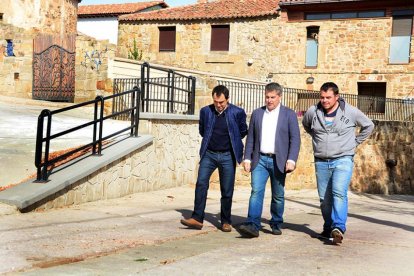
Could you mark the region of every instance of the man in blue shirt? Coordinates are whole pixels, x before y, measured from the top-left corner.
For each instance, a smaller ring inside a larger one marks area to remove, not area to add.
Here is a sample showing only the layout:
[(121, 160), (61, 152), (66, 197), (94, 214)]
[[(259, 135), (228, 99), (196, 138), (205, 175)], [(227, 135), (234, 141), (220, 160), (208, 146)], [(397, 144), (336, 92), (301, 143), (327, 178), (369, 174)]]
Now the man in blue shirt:
[(194, 209), (191, 218), (181, 220), (182, 224), (194, 229), (201, 229), (203, 226), (207, 196), (211, 174), (218, 168), (219, 172), (221, 196), (221, 228), (223, 232), (231, 232), (231, 210), (234, 187), (236, 162), (241, 163), (243, 155), (243, 144), (242, 140), (247, 134), (246, 114), (244, 110), (234, 105), (229, 103), (229, 91), (224, 85), (218, 85), (212, 90), (213, 104), (204, 107), (200, 110), (199, 133), (203, 137), (200, 149), (200, 162), (195, 192)]

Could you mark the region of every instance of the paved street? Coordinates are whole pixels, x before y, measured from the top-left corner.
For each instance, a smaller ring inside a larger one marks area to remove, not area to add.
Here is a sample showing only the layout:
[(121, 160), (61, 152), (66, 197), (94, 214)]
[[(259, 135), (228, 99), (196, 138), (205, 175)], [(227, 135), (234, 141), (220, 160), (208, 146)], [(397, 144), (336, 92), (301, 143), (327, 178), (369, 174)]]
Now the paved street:
[[(217, 230), (219, 211), (219, 190), (210, 189), (205, 226), (202, 231), (186, 229), (178, 222), (182, 215), (190, 216), (193, 199), (193, 187), (179, 187), (161, 191), (135, 194), (125, 198), (96, 202), (43, 212), (21, 214), (16, 213), (0, 216), (0, 273), (36, 275), (130, 275), (134, 274), (155, 275), (241, 275), (278, 273), (296, 275), (412, 275), (414, 252), (414, 196), (379, 196), (350, 194), (351, 207), (347, 233), (343, 245), (333, 246), (327, 241), (321, 241), (314, 237), (321, 229), (322, 222), (315, 190), (288, 191), (287, 195), (284, 230), (281, 236), (272, 235), (266, 221), (262, 222), (264, 227), (257, 239), (244, 239), (234, 230), (229, 234)], [(241, 223), (246, 215), (250, 190), (246, 187), (237, 187), (233, 208), (234, 225)], [(267, 193), (263, 217), (268, 220), (270, 199)]]
[[(205, 225), (202, 231), (187, 229), (179, 223), (180, 217), (191, 215), (195, 187), (184, 186), (166, 190), (137, 194), (113, 200), (101, 201), (47, 211), (21, 214), (11, 206), (0, 204), (0, 274), (15, 275), (128, 275), (136, 274), (151, 275), (249, 275), (254, 274), (325, 275), (411, 275), (414, 270), (414, 196), (379, 196), (350, 193), (350, 214), (346, 236), (343, 244), (337, 247), (314, 237), (321, 231), (322, 222), (316, 190), (286, 191), (285, 223), (281, 237), (272, 235), (266, 220), (270, 218), (269, 209), (270, 198), (267, 192), (264, 210), (263, 230), (257, 239), (243, 239), (235, 229), (229, 234), (217, 230), (220, 204), (218, 191), (214, 186), (209, 193)], [(19, 181), (34, 171), (34, 150), (37, 116), (43, 108), (56, 109), (62, 104), (48, 103), (47, 107), (38, 105), (33, 101), (5, 101), (0, 97), (0, 186)], [(236, 228), (245, 219), (250, 191), (248, 187), (236, 186), (233, 208), (233, 224)], [(85, 109), (81, 112), (69, 113), (54, 119), (53, 131), (57, 131), (69, 128), (90, 118), (91, 110)], [(76, 146), (90, 140), (91, 133), (86, 130), (52, 144), (52, 151)], [(124, 122), (111, 122), (105, 131), (120, 127)]]

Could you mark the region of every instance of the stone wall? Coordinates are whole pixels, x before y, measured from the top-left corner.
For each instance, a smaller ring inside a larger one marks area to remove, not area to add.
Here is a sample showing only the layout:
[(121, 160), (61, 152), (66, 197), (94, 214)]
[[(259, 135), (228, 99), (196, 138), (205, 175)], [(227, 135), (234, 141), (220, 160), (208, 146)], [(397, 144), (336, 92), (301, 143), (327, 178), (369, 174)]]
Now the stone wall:
[[(350, 186), (350, 190), (357, 192), (364, 192), (378, 194), (414, 194), (414, 171), (413, 167), (414, 161), (414, 124), (410, 123), (375, 121), (375, 129), (370, 138), (357, 148), (354, 163), (354, 171)], [(286, 188), (295, 190), (300, 189), (316, 188), (316, 182), (312, 144), (311, 137), (306, 133), (301, 125), (301, 119), (299, 119), (302, 143), (296, 170), (287, 176), (286, 183)], [(241, 166), (237, 166), (237, 172), (236, 185), (250, 185), (250, 174), (245, 172)], [(397, 160), (396, 167), (391, 168), (386, 165), (386, 160)], [(212, 184), (218, 187), (219, 183), (217, 171), (213, 176), (212, 180)]]
[(76, 33), (76, 27), (78, 0), (21, 0), (17, 1), (13, 0), (2, 0), (0, 8), (0, 13), (3, 13), (3, 23), (10, 24), (25, 29), (46, 34), (53, 34), (57, 35), (72, 34)]
[[(143, 59), (147, 61), (193, 69), (225, 74), (259, 80), (274, 80), (287, 87), (306, 89), (318, 89), (325, 81), (333, 81), (339, 84), (341, 92), (353, 94), (357, 93), (358, 82), (386, 82), (387, 97), (397, 97), (414, 96), (413, 91), (414, 74), (409, 73), (414, 69), (413, 63), (404, 65), (388, 64), (389, 49), (392, 23), (392, 17), (378, 18), (317, 21), (288, 22), (282, 18), (267, 17), (258, 19), (237, 19), (230, 21), (197, 21), (185, 22), (155, 21), (131, 23), (127, 22), (120, 22), (118, 48), (120, 57), (127, 57), (127, 50), (132, 44), (135, 37), (139, 48), (143, 51)], [(230, 24), (230, 48), (228, 52), (213, 52), (209, 50), (212, 24)], [(318, 68), (305, 68), (305, 57), (308, 26), (320, 26), (319, 39)], [(176, 52), (159, 52), (159, 26), (176, 26)], [(312, 75), (315, 80), (313, 85), (306, 85), (306, 79)], [(414, 47), (411, 47), (411, 57), (414, 53)], [(248, 60), (253, 62), (250, 66)]]
[[(151, 133), (154, 137), (153, 143), (144, 147), (105, 167), (64, 191), (55, 199), (37, 209), (47, 209), (103, 199), (115, 198), (138, 192), (145, 192), (184, 185), (194, 185), (196, 181), (199, 159), (198, 154), (201, 138), (198, 134), (198, 121), (194, 119), (187, 120), (145, 119), (140, 124), (140, 133)], [(374, 133), (366, 142), (359, 146), (355, 159), (355, 168), (350, 189), (357, 192), (363, 192), (385, 194), (414, 194), (414, 171), (412, 167), (414, 160), (414, 139), (412, 135), (414, 131), (414, 124), (391, 122), (375, 122), (376, 126)], [(294, 172), (288, 175), (286, 182), (286, 189), (293, 189), (316, 188), (312, 146), (310, 136), (306, 134), (300, 124), (302, 143), (297, 168)], [(250, 185), (250, 174), (243, 172), (242, 166), (238, 165), (236, 176), (236, 187)], [(219, 188), (218, 175), (217, 171), (212, 175), (211, 188)], [(397, 166), (390, 171), (386, 164), (386, 159), (393, 159), (397, 160)]]
[(76, 44), (75, 75), (76, 73), (75, 82), (75, 102), (81, 102), (93, 99), (98, 95), (105, 95), (112, 94), (112, 83), (108, 76), (108, 65), (110, 61), (114, 59), (116, 45), (112, 44), (107, 40), (97, 40), (88, 36), (82, 35), (81, 34), (77, 36)]
[(63, 191), (54, 199), (37, 208), (38, 210), (54, 208), (103, 199), (118, 198), (133, 193), (144, 192), (191, 184), (195, 184), (197, 174), (199, 138), (197, 120), (176, 120), (153, 119), (140, 121), (140, 132), (150, 132), (154, 137), (154, 142), (101, 169), (85, 179), (80, 181)]
[[(32, 98), (33, 72), (33, 39), (35, 35), (32, 31), (5, 24), (0, 24), (0, 33), (4, 34), (4, 39), (0, 43), (0, 95), (23, 98)], [(114, 58), (116, 45), (110, 44), (107, 40), (99, 41), (90, 37), (82, 35), (78, 35), (76, 39), (75, 76), (75, 102), (81, 102), (93, 99), (98, 95), (106, 95), (112, 92), (112, 83), (108, 76), (108, 63)], [(15, 56), (7, 56), (3, 53), (6, 51), (6, 39), (13, 39), (14, 51)], [(93, 57), (91, 58), (85, 58), (85, 53)]]
[[(1, 33), (0, 42), (0, 95), (24, 98), (31, 97), (32, 85), (32, 70), (33, 48), (33, 38), (31, 33), (26, 30), (10, 25), (0, 23), (0, 35)], [(12, 39), (14, 44), (14, 52), (15, 56), (8, 56), (5, 54), (6, 50), (6, 39)]]

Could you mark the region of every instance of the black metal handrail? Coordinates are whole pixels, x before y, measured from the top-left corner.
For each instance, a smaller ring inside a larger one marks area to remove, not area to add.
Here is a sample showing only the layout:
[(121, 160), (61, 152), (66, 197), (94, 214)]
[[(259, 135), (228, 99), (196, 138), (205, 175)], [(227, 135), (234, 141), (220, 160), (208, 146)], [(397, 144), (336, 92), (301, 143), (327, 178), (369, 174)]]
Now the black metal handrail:
[[(342, 93), (339, 95), (352, 105), (356, 106), (370, 118), (376, 120), (401, 121), (414, 122), (414, 100), (410, 99), (398, 99), (370, 96), (366, 96)], [(219, 80), (219, 84), (225, 85), (230, 91), (230, 102), (245, 109), (246, 113), (250, 114), (257, 108), (264, 105), (264, 94), (265, 84), (257, 84), (244, 82), (240, 82)], [(305, 89), (283, 88), (282, 104), (296, 111), (297, 115), (301, 117), (309, 107), (318, 103), (320, 95), (318, 91), (304, 90)]]
[[(132, 89), (115, 95), (111, 95), (106, 97), (98, 96), (93, 100), (56, 110), (52, 111), (46, 109), (41, 112), (38, 119), (35, 159), (35, 165), (37, 169), (37, 182), (43, 182), (47, 181), (49, 174), (48, 168), (67, 157), (91, 147), (93, 155), (101, 155), (102, 149), (102, 142), (111, 138), (119, 134), (129, 130), (131, 136), (138, 137), (138, 132), (140, 108), (140, 101), (141, 91), (137, 86)], [(49, 159), (50, 144), (52, 140), (70, 133), (93, 125), (93, 135), (92, 142), (72, 150), (56, 157)], [(51, 134), (51, 128), (53, 115), (67, 111), (94, 104), (94, 119), (81, 125), (57, 133)], [(126, 113), (130, 114), (130, 126), (122, 129), (103, 137), (103, 128), (105, 120), (121, 115)], [(104, 114), (105, 101), (118, 97), (123, 97), (129, 95), (131, 98), (130, 106), (126, 107), (122, 110), (106, 116)], [(44, 123), (46, 117), (46, 134), (45, 134)], [(43, 152), (43, 146), (45, 149)]]
[[(195, 91), (196, 81), (195, 77), (183, 75), (171, 69), (167, 69), (155, 66), (152, 66), (148, 63), (143, 63), (141, 67), (141, 88), (143, 96), (142, 103), (142, 107), (145, 112), (170, 113), (180, 113), (193, 115), (195, 110)], [(165, 77), (154, 77), (151, 75), (151, 71), (158, 75), (168, 75)]]
[[(141, 64), (141, 74), (140, 78), (118, 78), (114, 79), (114, 95), (122, 92), (126, 88), (137, 85), (142, 90), (142, 100), (141, 105), (143, 111), (155, 113), (173, 113), (193, 115), (195, 111), (195, 96), (196, 78), (191, 76), (187, 76), (179, 73), (171, 69), (166, 69), (161, 67), (153, 66), (148, 63)], [(113, 113), (124, 106), (129, 104), (131, 98), (125, 97), (120, 97), (113, 100)], [(116, 118), (122, 120), (127, 120), (129, 116), (127, 113), (122, 116)]]

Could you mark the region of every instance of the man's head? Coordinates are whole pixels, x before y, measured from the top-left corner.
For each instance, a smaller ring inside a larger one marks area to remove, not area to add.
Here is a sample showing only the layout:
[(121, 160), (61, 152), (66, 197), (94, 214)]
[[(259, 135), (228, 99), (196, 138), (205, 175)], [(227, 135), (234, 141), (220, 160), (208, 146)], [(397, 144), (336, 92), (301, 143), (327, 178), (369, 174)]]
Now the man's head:
[(212, 92), (213, 102), (213, 103), (215, 107), (218, 112), (221, 112), (225, 110), (228, 104), (229, 95), (229, 91), (226, 86), (221, 85), (217, 85), (219, 86), (214, 87)]
[(268, 110), (271, 111), (276, 108), (279, 104), (280, 103), (283, 90), (282, 86), (277, 83), (273, 82), (268, 84), (265, 87), (265, 103)]
[(326, 82), (321, 86), (320, 91), (320, 102), (325, 111), (329, 113), (330, 111), (334, 111), (335, 108), (336, 110), (338, 100), (339, 98), (339, 89), (337, 85), (335, 83), (331, 82)]

